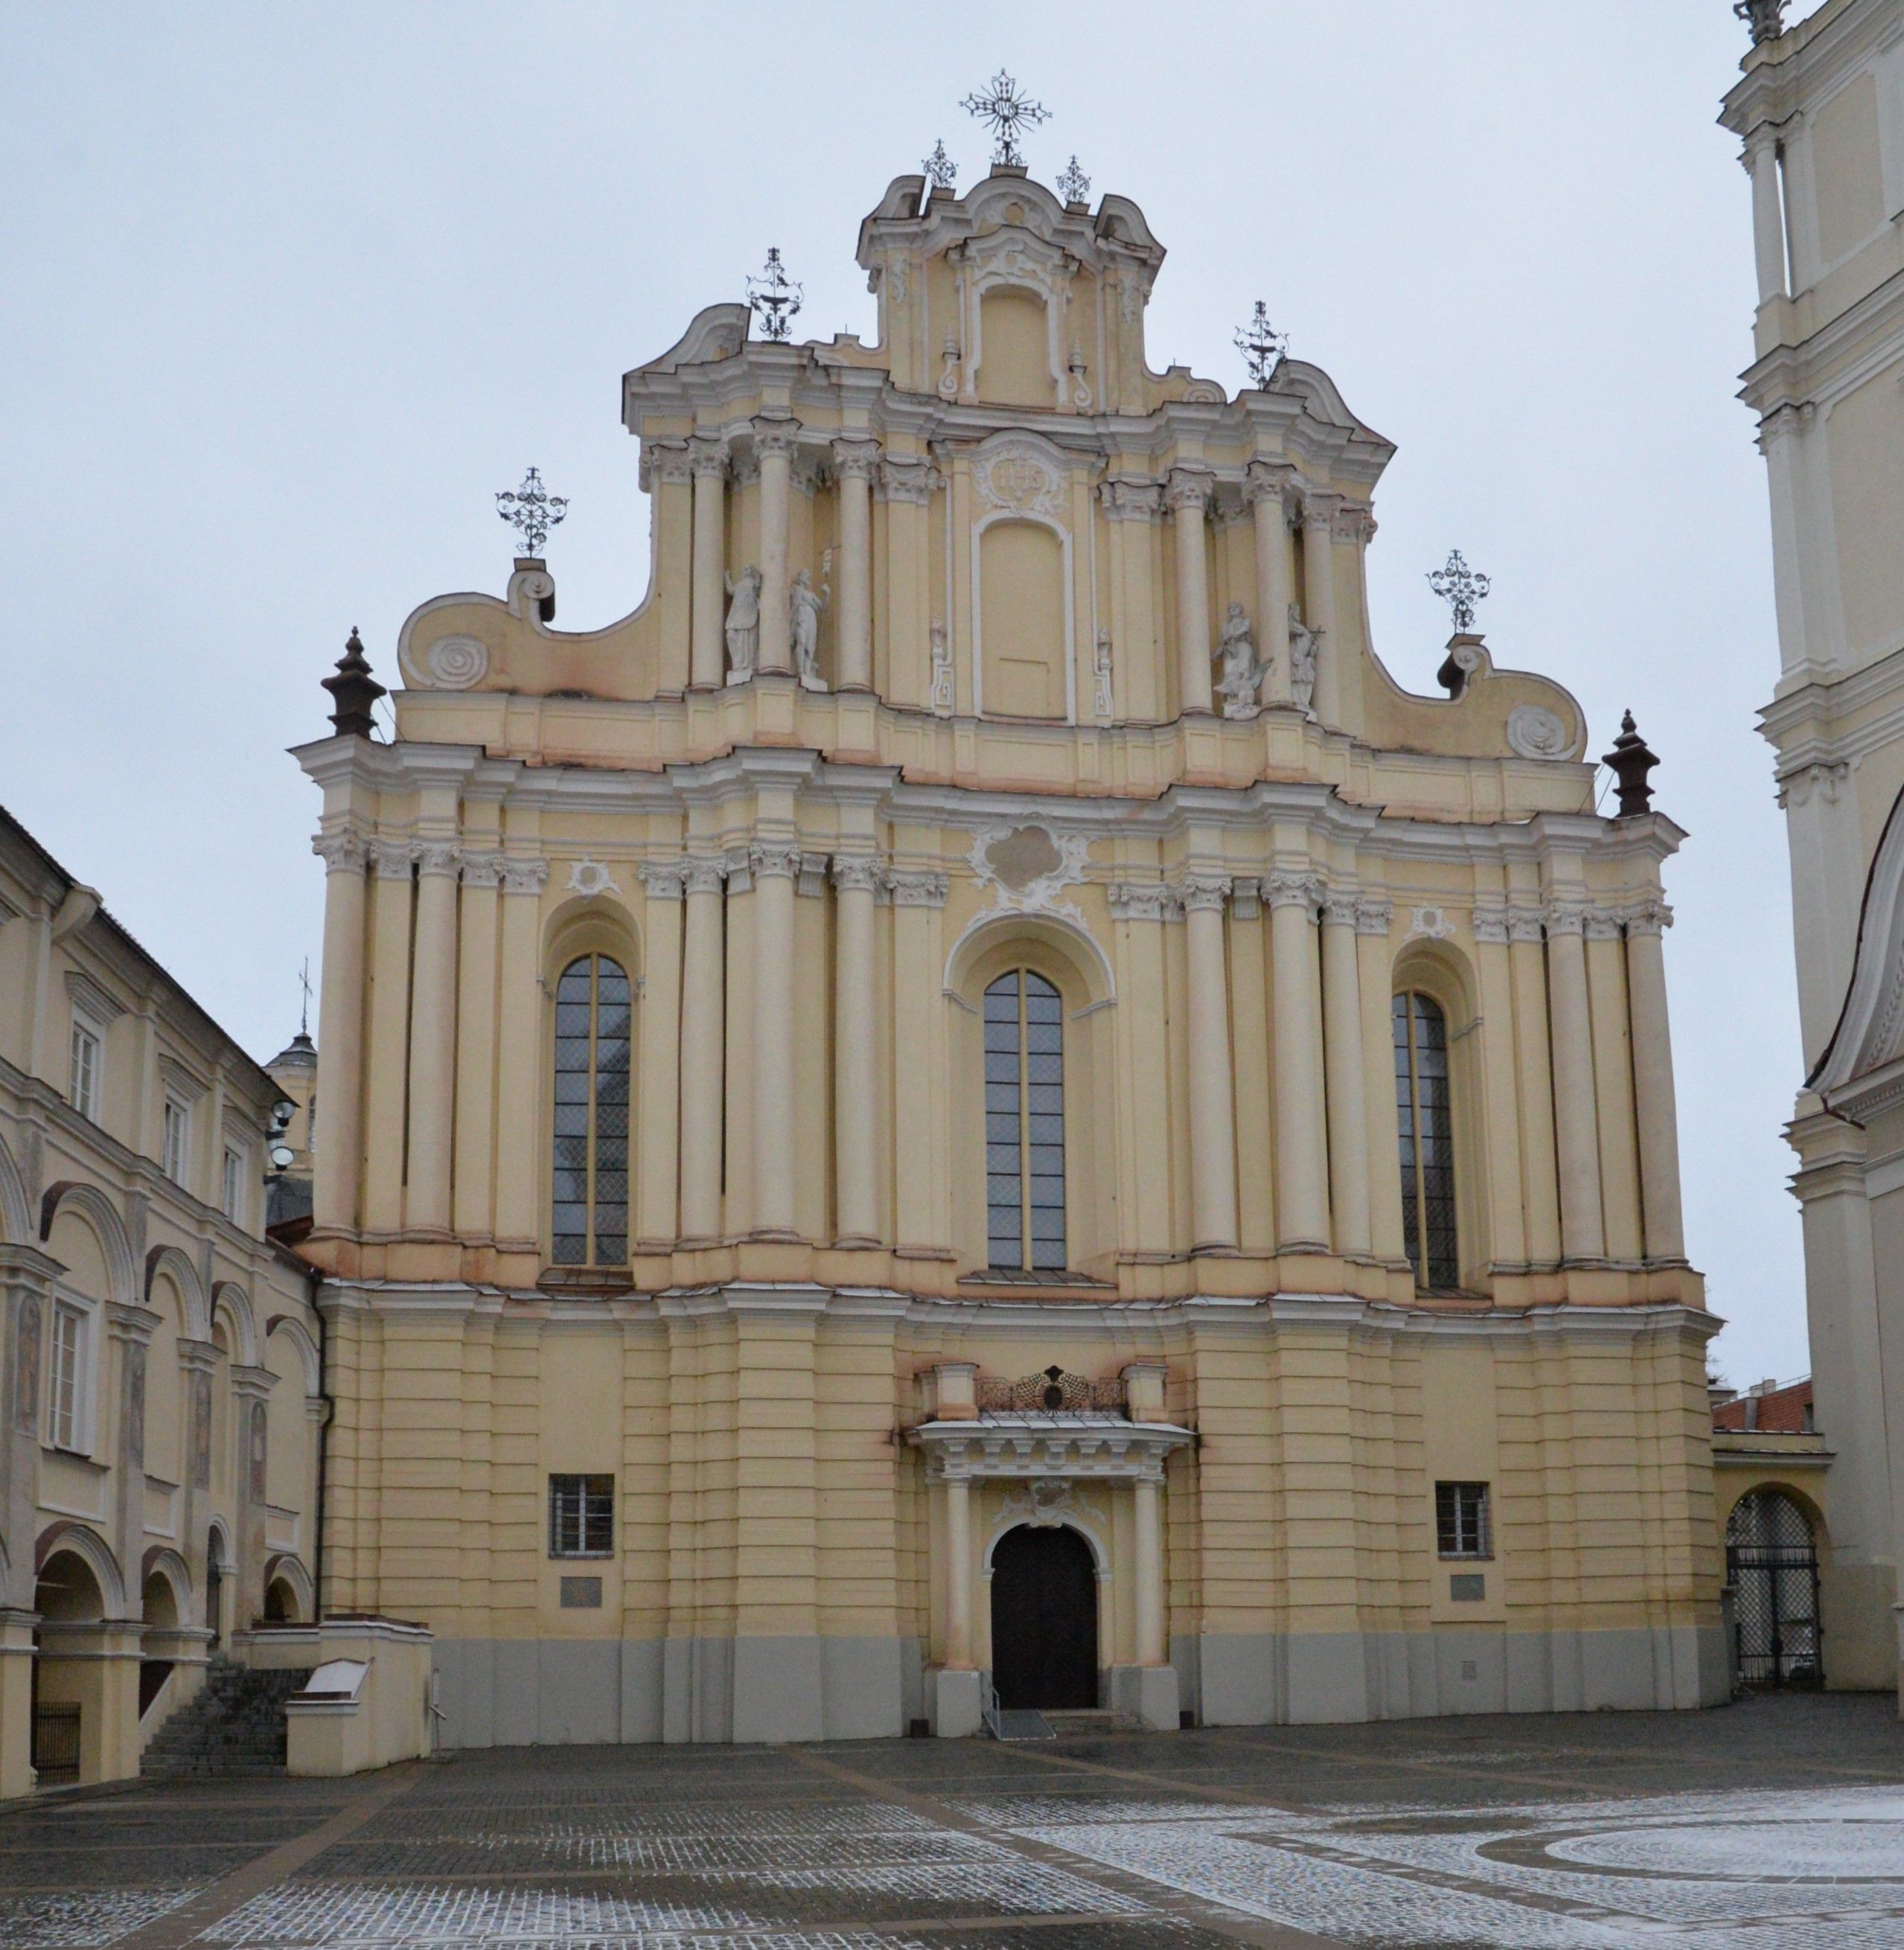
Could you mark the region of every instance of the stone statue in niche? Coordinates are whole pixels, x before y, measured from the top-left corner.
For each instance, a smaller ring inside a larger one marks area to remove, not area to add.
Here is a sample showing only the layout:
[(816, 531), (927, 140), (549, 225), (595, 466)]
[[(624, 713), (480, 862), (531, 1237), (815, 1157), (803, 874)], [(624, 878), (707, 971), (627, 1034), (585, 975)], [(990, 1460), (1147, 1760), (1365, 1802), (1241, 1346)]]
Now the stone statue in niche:
[(814, 590), (808, 571), (802, 569), (797, 573), (790, 593), (790, 633), (799, 680), (804, 687), (820, 690), (827, 688), (819, 674), (817, 659), (819, 619), (830, 600), (830, 584), (823, 583), (819, 590)]
[(758, 568), (749, 564), (737, 577), (728, 572), (723, 578), (731, 598), (725, 627), (728, 665), (727, 683), (734, 684), (747, 681), (753, 674), (758, 649), (759, 629), (759, 599), (762, 575)]
[(1311, 713), (1318, 654), (1323, 632), (1305, 625), (1293, 604), (1289, 613), (1290, 666), (1291, 693), (1295, 707), (1306, 714)]
[(1257, 660), (1250, 621), (1241, 603), (1230, 603), (1220, 634), (1218, 649), (1222, 674), (1216, 689), (1223, 700), (1223, 716), (1234, 719), (1252, 718), (1257, 714), (1257, 691), (1266, 667)]

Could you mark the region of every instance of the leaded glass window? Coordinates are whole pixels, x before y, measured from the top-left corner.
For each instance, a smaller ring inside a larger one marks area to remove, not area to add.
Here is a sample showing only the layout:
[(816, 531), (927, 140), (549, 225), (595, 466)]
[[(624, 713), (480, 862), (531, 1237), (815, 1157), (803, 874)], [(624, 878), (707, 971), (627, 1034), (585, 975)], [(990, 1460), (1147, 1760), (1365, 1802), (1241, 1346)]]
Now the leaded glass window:
[(989, 984), (983, 997), (984, 1074), (989, 1266), (996, 1269), (1063, 1270), (1066, 1263), (1062, 1002), (1056, 987), (1030, 970), (1015, 970)]
[(1392, 1004), (1393, 1040), (1404, 1241), (1419, 1285), (1427, 1290), (1454, 1288), (1460, 1284), (1455, 1197), (1453, 1132), (1445, 1019), (1439, 1005), (1426, 993), (1408, 992), (1395, 995)]
[(556, 989), (552, 1190), (552, 1257), (557, 1265), (619, 1266), (628, 1263), (631, 991), (626, 971), (610, 958), (592, 954), (577, 958), (562, 971)]

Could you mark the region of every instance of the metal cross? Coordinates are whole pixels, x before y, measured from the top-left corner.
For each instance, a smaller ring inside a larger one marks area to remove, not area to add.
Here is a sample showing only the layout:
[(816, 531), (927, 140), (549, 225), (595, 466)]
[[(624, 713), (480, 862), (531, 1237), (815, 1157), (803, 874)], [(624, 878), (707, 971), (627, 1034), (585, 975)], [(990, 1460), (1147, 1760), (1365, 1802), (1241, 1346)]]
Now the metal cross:
[(1435, 594), (1451, 605), (1454, 632), (1457, 634), (1471, 634), (1476, 619), (1476, 604), (1488, 594), (1491, 581), (1487, 575), (1471, 570), (1458, 550), (1453, 550), (1443, 568), (1430, 572), (1428, 577)]
[(1091, 186), (1091, 179), (1083, 172), (1074, 153), (1066, 169), (1058, 178), (1056, 186), (1067, 204), (1082, 203), (1087, 199)]
[(1287, 354), (1288, 334), (1274, 330), (1267, 316), (1265, 303), (1259, 299), (1255, 304), (1253, 315), (1248, 325), (1235, 335), (1233, 343), (1245, 354), (1251, 386), (1258, 390), (1267, 388)]
[(301, 970), (300, 981), (303, 995), (300, 1034), (308, 1036), (308, 1008), (313, 991), (309, 974), (309, 963), (307, 956), (303, 962)]
[(804, 286), (787, 278), (778, 248), (771, 248), (761, 277), (748, 279), (748, 304), (759, 321), (763, 338), (774, 342), (784, 342), (790, 338), (791, 321), (801, 309)]
[(950, 189), (955, 186), (958, 166), (948, 155), (942, 139), (936, 142), (933, 151), (923, 160), (922, 169), (934, 188)]
[(1042, 105), (1019, 93), (1017, 83), (1002, 67), (988, 84), (989, 92), (982, 95), (974, 92), (959, 104), (987, 125), (995, 138), (993, 160), (995, 166), (1024, 167), (1025, 160), (1016, 140), (1020, 135), (1048, 120), (1050, 114)]
[(519, 488), (512, 493), (499, 493), (496, 497), (499, 516), (517, 528), (523, 553), (528, 557), (541, 559), (549, 529), (565, 519), (568, 498), (548, 495), (537, 468), (529, 467)]

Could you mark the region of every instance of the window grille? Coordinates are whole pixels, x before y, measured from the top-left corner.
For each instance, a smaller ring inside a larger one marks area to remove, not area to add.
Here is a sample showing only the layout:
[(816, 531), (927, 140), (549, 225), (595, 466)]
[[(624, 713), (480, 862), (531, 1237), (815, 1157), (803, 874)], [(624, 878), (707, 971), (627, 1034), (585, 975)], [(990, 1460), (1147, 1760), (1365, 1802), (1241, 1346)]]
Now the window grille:
[(84, 1374), (87, 1319), (83, 1310), (61, 1301), (54, 1308), (50, 1387), (49, 1433), (55, 1448), (76, 1452), (82, 1448), (84, 1435)]
[(1484, 1482), (1438, 1482), (1435, 1487), (1438, 1553), (1444, 1559), (1489, 1559), (1493, 1556), (1491, 1532), (1489, 1485)]
[(614, 1478), (609, 1475), (552, 1475), (550, 1478), (550, 1556), (558, 1558), (606, 1556), (613, 1551)]
[(1460, 1284), (1451, 1092), (1445, 1020), (1440, 1006), (1427, 994), (1408, 991), (1393, 997), (1391, 1013), (1404, 1241), (1419, 1285), (1427, 1290), (1452, 1289)]
[(572, 962), (560, 977), (556, 989), (551, 1238), (553, 1260), (560, 1266), (625, 1266), (628, 1259), (631, 988), (622, 966), (607, 957), (587, 955)]
[(1066, 1263), (1062, 1001), (1055, 986), (1030, 970), (1016, 970), (989, 985), (983, 997), (983, 1045), (989, 1266), (994, 1269), (1062, 1270)]
[(189, 1120), (186, 1108), (169, 1099), (164, 1106), (162, 1167), (166, 1176), (175, 1183), (183, 1185), (186, 1176), (189, 1144)]
[(76, 1017), (71, 1026), (69, 1099), (73, 1108), (87, 1119), (97, 1123), (98, 1089), (101, 1063), (101, 1043), (98, 1034)]

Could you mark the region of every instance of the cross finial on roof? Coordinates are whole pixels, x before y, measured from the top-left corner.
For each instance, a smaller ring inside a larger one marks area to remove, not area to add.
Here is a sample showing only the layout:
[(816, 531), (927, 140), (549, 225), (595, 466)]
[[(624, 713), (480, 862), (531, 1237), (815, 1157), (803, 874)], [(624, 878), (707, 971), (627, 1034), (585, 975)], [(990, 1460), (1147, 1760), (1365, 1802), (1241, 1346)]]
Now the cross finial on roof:
[(1251, 386), (1259, 391), (1267, 388), (1286, 354), (1289, 335), (1273, 329), (1268, 318), (1264, 301), (1257, 300), (1250, 322), (1235, 335), (1234, 343), (1245, 355)]
[(943, 139), (938, 139), (931, 154), (923, 160), (922, 168), (933, 188), (949, 190), (955, 186), (958, 166), (947, 154)]
[(973, 92), (960, 104), (989, 128), (994, 138), (993, 165), (1022, 169), (1025, 158), (1017, 142), (1020, 134), (1049, 120), (1049, 112), (1041, 104), (1019, 92), (1019, 85), (1002, 67), (987, 84), (987, 93)]
[(309, 960), (307, 955), (301, 967), (300, 983), (302, 992), (300, 1035), (308, 1036), (308, 1012), (310, 1001), (313, 991), (309, 974)]
[(541, 559), (550, 528), (565, 519), (568, 498), (548, 495), (537, 468), (530, 467), (518, 490), (496, 494), (498, 516), (517, 528), (522, 553), (529, 558)]
[(1083, 204), (1087, 199), (1091, 186), (1091, 179), (1081, 170), (1077, 157), (1074, 153), (1067, 167), (1057, 179), (1056, 187), (1067, 205)]
[(748, 279), (748, 304), (759, 322), (762, 337), (771, 342), (784, 342), (790, 337), (791, 321), (801, 309), (804, 287), (787, 277), (778, 248), (769, 248), (762, 276)]
[(1472, 633), (1476, 619), (1476, 604), (1488, 594), (1491, 580), (1487, 575), (1471, 570), (1459, 550), (1453, 550), (1442, 568), (1429, 572), (1428, 578), (1435, 593), (1450, 605), (1454, 631), (1457, 634)]

